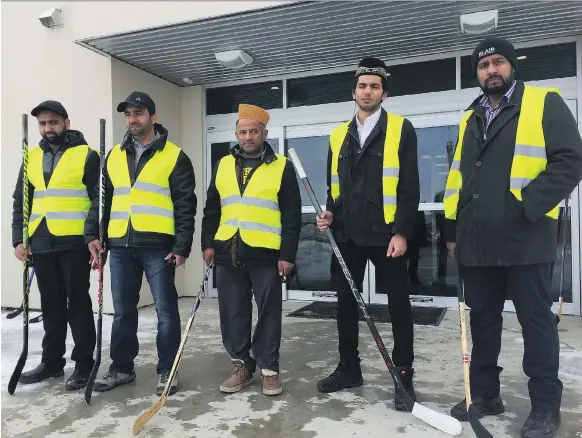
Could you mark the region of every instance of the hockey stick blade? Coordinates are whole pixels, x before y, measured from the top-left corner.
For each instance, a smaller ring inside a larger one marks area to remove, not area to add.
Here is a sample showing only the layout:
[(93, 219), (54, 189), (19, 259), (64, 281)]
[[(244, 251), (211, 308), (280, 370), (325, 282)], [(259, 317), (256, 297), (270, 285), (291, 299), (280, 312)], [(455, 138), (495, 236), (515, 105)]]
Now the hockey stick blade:
[[(414, 416), (435, 428), (453, 436), (458, 436), (462, 430), (462, 424), (456, 419), (448, 415), (433, 410), (413, 401), (407, 393), (404, 387), (373, 321), (368, 312), (367, 308), (338, 248), (332, 233), (329, 228), (325, 228), (325, 233), (340, 264), (357, 302), (364, 315), (365, 319), (392, 378), (398, 391), (402, 397), (406, 407)], [(288, 154), (295, 168), (316, 211), (317, 215), (321, 217), (323, 213), (303, 167), (295, 150), (292, 148), (288, 150)]]
[(477, 414), (477, 410), (475, 406), (471, 404), (468, 410), (468, 415), (469, 421), (474, 432), (477, 438), (493, 438), (493, 437), (482, 424), (478, 418)]
[(204, 276), (198, 293), (182, 336), (181, 342), (178, 349), (169, 377), (163, 392), (160, 398), (155, 404), (136, 419), (133, 426), (133, 434), (137, 435), (165, 404), (173, 381), (178, 369), (186, 342), (197, 311), (200, 305), (202, 296), (204, 292), (206, 283), (209, 277), (212, 265), (208, 264), (206, 268)]
[(13, 319), (22, 313), (23, 309), (22, 304), (20, 307), (14, 310), (10, 313), (6, 315), (6, 318), (9, 319)]

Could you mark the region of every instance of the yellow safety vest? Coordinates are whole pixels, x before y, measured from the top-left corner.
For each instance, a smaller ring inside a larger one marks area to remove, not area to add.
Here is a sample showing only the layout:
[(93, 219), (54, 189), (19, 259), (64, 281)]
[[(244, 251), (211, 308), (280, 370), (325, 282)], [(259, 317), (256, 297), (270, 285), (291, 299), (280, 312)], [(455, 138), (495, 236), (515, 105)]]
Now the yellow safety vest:
[(284, 170), (287, 160), (286, 156), (275, 154), (277, 158), (270, 163), (261, 163), (255, 170), (252, 177), (247, 184), (242, 196), (241, 196), (235, 168), (236, 164), (235, 158), (230, 154), (220, 160), (215, 179), (221, 202), (221, 213), (220, 224), (215, 236), (215, 240), (225, 241), (232, 238), (238, 230), (242, 239), (248, 246), (279, 250), (281, 245), (281, 217), (278, 200)]
[[(510, 190), (518, 200), (522, 200), (521, 190), (525, 187), (546, 168), (547, 160), (545, 140), (542, 124), (546, 94), (552, 92), (561, 93), (557, 88), (543, 88), (526, 85), (521, 105), (521, 110), (518, 123), (517, 132), (510, 176)], [(459, 199), (459, 193), (462, 188), (462, 177), (460, 169), (464, 136), (468, 121), (474, 110), (468, 110), (460, 121), (459, 135), (450, 171), (447, 180), (444, 200), (445, 216), (449, 219), (456, 220), (457, 210)], [(559, 211), (559, 204), (545, 215), (557, 220)]]
[(91, 205), (86, 186), (83, 182), (84, 171), (88, 153), (90, 149), (88, 145), (80, 145), (66, 149), (53, 171), (47, 188), (45, 182), (43, 168), (43, 149), (39, 147), (33, 149), (29, 152), (28, 175), (29, 182), (34, 186), (34, 192), (31, 212), (29, 218), (28, 230), (30, 237), (34, 234), (43, 218), (46, 218), (48, 230), (55, 236), (64, 236), (83, 235), (85, 221)]
[[(384, 144), (382, 185), (383, 189), (383, 203), (384, 219), (387, 224), (393, 222), (395, 217), (397, 201), (397, 189), (399, 178), (399, 150), (404, 117), (391, 113), (387, 113), (387, 121), (386, 136)], [(333, 129), (330, 135), (330, 146), (332, 153), (331, 176), (331, 194), (333, 199), (336, 200), (340, 197), (340, 188), (338, 172), (338, 161), (344, 141), (348, 133), (348, 129), (351, 122), (350, 120)]]
[(117, 144), (112, 150), (107, 161), (107, 172), (114, 188), (108, 231), (108, 236), (112, 238), (119, 238), (126, 235), (130, 220), (134, 229), (139, 232), (152, 232), (171, 235), (175, 235), (174, 208), (169, 183), (169, 177), (175, 166), (181, 149), (171, 142), (167, 141), (163, 149), (156, 151), (143, 168), (132, 187), (127, 161), (127, 153)]

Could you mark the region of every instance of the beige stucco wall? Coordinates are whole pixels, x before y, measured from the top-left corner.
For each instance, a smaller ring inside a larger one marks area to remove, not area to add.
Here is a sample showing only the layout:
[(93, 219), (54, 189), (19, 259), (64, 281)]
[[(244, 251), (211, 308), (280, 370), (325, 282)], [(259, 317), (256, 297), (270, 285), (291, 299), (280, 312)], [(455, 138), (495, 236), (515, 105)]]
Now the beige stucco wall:
[[(160, 122), (169, 128), (171, 139), (184, 148), (194, 163), (197, 181), (198, 205), (193, 253), (185, 268), (177, 270), (177, 285), (181, 294), (195, 294), (203, 269), (199, 254), (199, 227), (203, 204), (203, 165), (202, 92), (200, 87), (181, 88), (134, 68), (79, 46), (73, 42), (81, 38), (104, 35), (262, 7), (286, 2), (163, 2), (50, 2), (1, 2), (1, 23), (1, 87), (1, 151), (0, 155), (1, 175), (1, 306), (16, 307), (20, 304), (22, 291), (21, 264), (14, 257), (11, 242), (11, 219), (12, 195), (21, 161), (21, 114), (27, 113), (42, 100), (53, 99), (61, 101), (69, 113), (72, 128), (82, 131), (92, 147), (99, 149), (99, 118), (107, 119), (107, 150), (121, 138), (125, 129), (123, 117), (115, 111), (116, 103), (136, 88), (150, 93), (157, 103)], [(64, 13), (64, 27), (56, 29), (47, 29), (40, 24), (38, 17), (46, 8), (62, 6)], [(104, 312), (112, 312), (109, 282), (109, 270), (105, 269)], [(29, 142), (31, 146), (38, 144), (39, 134), (35, 119), (29, 115)], [(30, 299), (31, 308), (40, 308), (39, 292), (34, 281)], [(146, 285), (142, 291), (141, 304), (151, 303), (151, 295)], [(92, 276), (91, 292), (96, 310), (96, 273)]]

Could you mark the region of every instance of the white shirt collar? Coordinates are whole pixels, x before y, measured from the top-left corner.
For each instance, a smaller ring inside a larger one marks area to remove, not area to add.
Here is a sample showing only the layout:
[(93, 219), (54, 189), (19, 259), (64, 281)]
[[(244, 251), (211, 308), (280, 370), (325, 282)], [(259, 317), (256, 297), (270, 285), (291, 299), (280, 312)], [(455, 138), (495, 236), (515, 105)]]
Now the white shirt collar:
[(370, 124), (373, 128), (379, 120), (381, 112), (382, 107), (380, 106), (376, 112), (369, 116), (364, 120), (364, 124), (360, 123), (359, 118), (357, 113), (355, 118), (358, 127), (370, 126)]

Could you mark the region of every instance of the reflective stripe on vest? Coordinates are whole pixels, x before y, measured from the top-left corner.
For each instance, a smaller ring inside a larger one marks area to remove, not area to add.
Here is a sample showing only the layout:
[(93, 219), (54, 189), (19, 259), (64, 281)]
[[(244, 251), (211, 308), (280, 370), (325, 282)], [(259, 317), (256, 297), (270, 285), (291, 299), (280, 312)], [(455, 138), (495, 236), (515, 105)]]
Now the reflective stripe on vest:
[(29, 235), (33, 236), (43, 218), (45, 218), (49, 232), (55, 236), (78, 236), (84, 234), (84, 226), (91, 204), (83, 179), (86, 161), (90, 149), (88, 145), (80, 145), (66, 149), (53, 171), (47, 188), (45, 184), (43, 165), (44, 150), (40, 147), (32, 149), (29, 153), (28, 175), (29, 181), (34, 187), (34, 192), (28, 227)]
[[(383, 202), (384, 219), (387, 224), (393, 222), (396, 213), (397, 193), (397, 189), (399, 178), (399, 150), (404, 117), (391, 113), (387, 113), (387, 123), (383, 154), (383, 169), (382, 180)], [(351, 121), (348, 121), (333, 129), (330, 135), (330, 147), (332, 152), (331, 175), (331, 195), (335, 201), (340, 197), (340, 188), (338, 170), (338, 166), (339, 160), (342, 156), (341, 152)]]
[(181, 149), (171, 142), (167, 141), (163, 149), (155, 152), (140, 172), (133, 186), (131, 187), (126, 150), (122, 149), (118, 143), (112, 150), (107, 161), (107, 170), (114, 189), (108, 231), (108, 236), (117, 239), (126, 235), (130, 220), (134, 229), (139, 232), (152, 232), (171, 235), (175, 235), (174, 209), (169, 182), (169, 177), (175, 166)]
[[(559, 89), (537, 87), (526, 85), (522, 101), (517, 130), (509, 184), (509, 189), (520, 202), (522, 198), (521, 190), (525, 187), (545, 169), (547, 164), (546, 147), (542, 124), (546, 94), (551, 91), (560, 94)], [(456, 221), (457, 210), (459, 199), (459, 192), (462, 187), (462, 177), (460, 169), (464, 136), (468, 120), (474, 111), (468, 110), (460, 122), (459, 136), (447, 182), (444, 199), (445, 217)], [(557, 220), (559, 211), (559, 204), (545, 215)]]
[(236, 160), (231, 154), (220, 159), (216, 175), (216, 187), (219, 193), (221, 201), (221, 213), (220, 224), (215, 236), (216, 240), (225, 241), (232, 238), (238, 230), (242, 240), (249, 246), (279, 250), (281, 243), (281, 217), (278, 199), (283, 173), (287, 160), (283, 155), (275, 154), (277, 158), (270, 163), (261, 163), (254, 171), (252, 177), (246, 185), (243, 196), (241, 196), (235, 168)]

